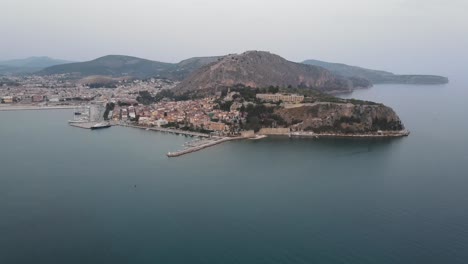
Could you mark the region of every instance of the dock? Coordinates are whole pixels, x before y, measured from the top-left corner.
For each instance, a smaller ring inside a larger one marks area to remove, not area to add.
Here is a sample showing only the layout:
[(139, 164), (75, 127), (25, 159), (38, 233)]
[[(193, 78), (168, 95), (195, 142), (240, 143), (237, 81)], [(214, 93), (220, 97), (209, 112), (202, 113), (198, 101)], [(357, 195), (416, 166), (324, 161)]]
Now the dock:
[(86, 129), (92, 129), (90, 128), (98, 123), (96, 122), (81, 122), (79, 123), (69, 123), (69, 125), (74, 127)]
[(174, 152), (171, 152), (167, 153), (168, 158), (169, 157), (178, 157), (187, 154), (202, 150), (203, 149), (220, 144), (226, 142), (230, 141), (237, 140), (245, 139), (245, 137), (226, 137), (222, 138), (213, 138), (206, 143), (202, 144), (198, 144), (191, 146), (187, 147), (186, 149)]
[(129, 127), (147, 130), (162, 132), (175, 134), (180, 135), (195, 136), (197, 137), (208, 138), (211, 136), (208, 134), (202, 133), (177, 129), (166, 128), (158, 127), (151, 127), (139, 126), (124, 124), (119, 124), (120, 126)]

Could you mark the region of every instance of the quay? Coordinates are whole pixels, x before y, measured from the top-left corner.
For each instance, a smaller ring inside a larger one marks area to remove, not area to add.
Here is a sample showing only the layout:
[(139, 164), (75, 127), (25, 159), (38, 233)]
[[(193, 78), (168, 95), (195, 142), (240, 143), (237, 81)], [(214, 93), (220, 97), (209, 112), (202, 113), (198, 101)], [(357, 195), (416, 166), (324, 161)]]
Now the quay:
[(98, 123), (96, 122), (80, 122), (78, 123), (69, 123), (69, 125), (74, 127), (86, 129), (92, 129), (90, 128)]
[(166, 153), (168, 157), (178, 157), (187, 154), (202, 150), (203, 149), (229, 141), (245, 139), (245, 137), (226, 137), (222, 138), (213, 138), (207, 143), (195, 146), (189, 147), (185, 149), (180, 151)]
[(139, 126), (124, 124), (119, 124), (120, 126), (136, 128), (140, 129), (156, 131), (160, 132), (171, 133), (179, 135), (179, 134), (184, 135), (200, 137), (208, 138), (211, 136), (208, 134), (201, 133), (195, 132), (182, 130), (178, 129), (174, 129), (157, 127), (151, 127)]

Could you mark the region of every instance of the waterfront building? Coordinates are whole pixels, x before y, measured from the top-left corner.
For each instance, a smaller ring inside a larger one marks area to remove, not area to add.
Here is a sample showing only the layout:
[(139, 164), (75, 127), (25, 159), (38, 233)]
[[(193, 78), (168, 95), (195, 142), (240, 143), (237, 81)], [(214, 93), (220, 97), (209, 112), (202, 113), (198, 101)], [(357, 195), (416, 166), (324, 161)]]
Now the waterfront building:
[(159, 119), (155, 121), (156, 126), (160, 127), (168, 124), (168, 121), (164, 119)]
[(44, 96), (42, 95), (34, 95), (31, 97), (31, 101), (34, 102), (43, 102), (44, 100)]
[(208, 125), (208, 130), (219, 131), (225, 131), (229, 129), (227, 125), (223, 123), (219, 122), (209, 122)]

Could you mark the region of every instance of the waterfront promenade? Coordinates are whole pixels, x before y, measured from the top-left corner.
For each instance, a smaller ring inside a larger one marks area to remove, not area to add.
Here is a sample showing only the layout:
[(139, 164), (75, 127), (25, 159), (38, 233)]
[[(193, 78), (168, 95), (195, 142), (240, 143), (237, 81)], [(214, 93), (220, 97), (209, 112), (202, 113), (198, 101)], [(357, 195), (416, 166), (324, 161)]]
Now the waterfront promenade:
[(291, 137), (302, 137), (325, 138), (387, 138), (404, 137), (409, 136), (410, 132), (411, 131), (405, 130), (401, 130), (403, 131), (385, 131), (373, 133), (363, 134), (355, 134), (333, 133), (318, 133), (302, 131), (298, 132), (293, 132), (289, 133), (290, 138)]
[(132, 125), (124, 124), (116, 124), (118, 125), (126, 127), (129, 127), (141, 129), (155, 131), (169, 133), (185, 135), (191, 136), (202, 137), (207, 138), (211, 136), (208, 134), (190, 131), (188, 131), (177, 129), (166, 128), (158, 127), (149, 127)]

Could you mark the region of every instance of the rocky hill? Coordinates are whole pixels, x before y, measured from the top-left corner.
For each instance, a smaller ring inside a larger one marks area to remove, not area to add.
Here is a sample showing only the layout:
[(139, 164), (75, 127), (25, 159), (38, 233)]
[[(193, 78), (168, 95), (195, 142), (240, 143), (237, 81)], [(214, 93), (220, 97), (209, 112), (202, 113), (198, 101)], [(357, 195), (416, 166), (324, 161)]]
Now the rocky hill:
[(325, 68), (331, 71), (336, 74), (347, 77), (359, 77), (364, 78), (375, 84), (443, 84), (448, 83), (448, 78), (440, 76), (432, 75), (399, 75), (384, 71), (377, 70), (373, 70), (339, 63), (332, 63), (316, 60), (307, 60), (302, 63), (309, 65), (317, 66)]
[(55, 66), (47, 68), (38, 73), (44, 75), (75, 73), (82, 77), (99, 75), (101, 76), (122, 77), (126, 76), (140, 78), (154, 77), (165, 78), (176, 80), (181, 80), (185, 78), (198, 68), (210, 63), (217, 61), (218, 57), (201, 57), (193, 58), (176, 63), (167, 63), (138, 58), (129, 56), (117, 55), (109, 55), (87, 62), (73, 63)]
[(291, 126), (292, 130), (303, 131), (311, 131), (317, 133), (361, 134), (378, 133), (379, 131), (388, 132), (400, 132), (405, 129), (397, 114), (390, 108), (381, 104), (369, 103), (313, 103), (315, 104), (305, 105), (293, 108), (281, 108), (275, 112), (284, 119)]
[(343, 92), (350, 91), (357, 86), (362, 86), (366, 87), (371, 86), (369, 82), (360, 78), (350, 78), (338, 76), (323, 68), (291, 62), (277, 55), (261, 51), (249, 51), (242, 54), (227, 55), (215, 62), (200, 68), (176, 87), (176, 92), (213, 92), (225, 87), (237, 85), (241, 85), (253, 87), (267, 87), (271, 86), (290, 87), (313, 88), (317, 90), (329, 92)]

